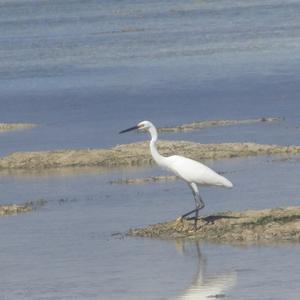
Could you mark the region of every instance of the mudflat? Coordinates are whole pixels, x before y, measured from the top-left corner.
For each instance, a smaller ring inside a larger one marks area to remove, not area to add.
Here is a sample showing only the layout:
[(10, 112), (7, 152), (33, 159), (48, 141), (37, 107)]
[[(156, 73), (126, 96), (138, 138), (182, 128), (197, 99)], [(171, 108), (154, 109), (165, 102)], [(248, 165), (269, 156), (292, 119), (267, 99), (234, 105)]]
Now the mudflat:
[(151, 225), (144, 228), (130, 229), (127, 234), (133, 236), (167, 239), (186, 238), (203, 240), (220, 243), (241, 243), (243, 244), (254, 243), (282, 242), (287, 241), (300, 242), (300, 206), (292, 207), (270, 209), (258, 210), (250, 210), (243, 212), (224, 212), (206, 216), (199, 218), (197, 225), (197, 229), (194, 228), (194, 220), (179, 219), (157, 224)]
[[(149, 148), (149, 141), (121, 145), (107, 149), (58, 150), (54, 151), (16, 152), (0, 159), (0, 170), (11, 169), (43, 169), (73, 167), (115, 167), (138, 166), (147, 166), (153, 163)], [(300, 146), (296, 145), (285, 146), (279, 145), (271, 145), (251, 143), (232, 143), (210, 144), (203, 144), (186, 141), (173, 141), (163, 140), (158, 142), (158, 149), (162, 155), (171, 155), (176, 154), (185, 156), (199, 161), (209, 159), (225, 159), (261, 155), (285, 154), (290, 155), (300, 153)]]

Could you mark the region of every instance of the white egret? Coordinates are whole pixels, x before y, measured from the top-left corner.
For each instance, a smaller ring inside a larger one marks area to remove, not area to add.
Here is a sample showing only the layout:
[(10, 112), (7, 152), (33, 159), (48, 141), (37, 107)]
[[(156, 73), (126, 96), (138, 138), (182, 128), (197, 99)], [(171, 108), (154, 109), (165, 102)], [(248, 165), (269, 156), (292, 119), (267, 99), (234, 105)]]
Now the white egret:
[(196, 230), (199, 212), (205, 205), (199, 193), (198, 185), (203, 186), (218, 186), (230, 188), (234, 185), (227, 179), (214, 171), (205, 165), (197, 161), (178, 155), (174, 155), (167, 157), (160, 155), (156, 146), (156, 142), (158, 138), (157, 131), (154, 125), (149, 121), (143, 121), (134, 126), (129, 128), (119, 132), (119, 133), (123, 133), (134, 130), (146, 130), (151, 134), (150, 149), (151, 153), (154, 160), (158, 165), (175, 173), (180, 178), (187, 182), (191, 189), (194, 197), (196, 208), (182, 215), (181, 218), (185, 218), (195, 212), (195, 221), (194, 225)]

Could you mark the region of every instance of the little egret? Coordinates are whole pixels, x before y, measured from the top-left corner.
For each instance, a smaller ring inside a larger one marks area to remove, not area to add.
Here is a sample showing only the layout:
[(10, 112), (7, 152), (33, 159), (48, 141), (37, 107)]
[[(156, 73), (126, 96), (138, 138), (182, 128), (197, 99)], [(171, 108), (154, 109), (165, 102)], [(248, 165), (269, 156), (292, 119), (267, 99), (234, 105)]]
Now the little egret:
[(194, 227), (197, 228), (197, 223), (199, 212), (205, 205), (199, 193), (198, 185), (203, 186), (218, 186), (230, 188), (234, 185), (228, 180), (200, 162), (178, 155), (174, 155), (167, 157), (160, 155), (157, 149), (156, 144), (158, 137), (156, 127), (149, 121), (143, 121), (134, 126), (129, 128), (119, 132), (119, 133), (123, 133), (134, 130), (146, 130), (151, 134), (150, 149), (151, 153), (154, 160), (158, 165), (175, 173), (180, 178), (187, 182), (191, 189), (194, 197), (196, 208), (182, 215), (181, 219), (185, 218), (195, 212), (195, 220)]

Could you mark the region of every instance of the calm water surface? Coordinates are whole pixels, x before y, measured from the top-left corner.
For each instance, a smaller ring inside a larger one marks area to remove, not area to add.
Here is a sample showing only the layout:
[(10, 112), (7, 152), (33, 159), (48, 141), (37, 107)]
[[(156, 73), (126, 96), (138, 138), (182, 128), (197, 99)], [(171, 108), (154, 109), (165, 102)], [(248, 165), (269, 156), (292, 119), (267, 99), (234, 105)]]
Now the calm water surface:
[[(0, 122), (33, 122), (40, 125), (34, 130), (0, 133), (0, 154), (5, 155), (13, 151), (105, 147), (144, 139), (143, 135), (131, 134), (119, 136), (117, 132), (147, 118), (159, 126), (171, 126), (196, 120), (256, 118), (266, 116), (284, 117), (281, 123), (214, 128), (185, 134), (165, 134), (161, 138), (207, 142), (241, 141), (284, 144), (299, 144), (300, 132), (299, 112), (300, 24), (300, 1), (283, 1), (162, 1), (40, 1), (0, 1)], [(126, 238), (112, 234), (125, 231), (130, 228), (171, 219), (190, 209), (194, 205), (189, 189), (181, 182), (160, 183), (143, 185), (114, 185), (110, 181), (126, 177), (138, 177), (165, 174), (155, 167), (147, 169), (111, 170), (92, 169), (71, 171), (61, 170), (41, 173), (29, 172), (0, 172), (1, 203), (16, 203), (43, 198), (49, 202), (45, 207), (33, 213), (0, 218), (0, 281), (1, 299), (205, 299), (222, 295), (229, 299), (296, 299), (299, 294), (299, 244), (293, 244), (244, 247), (198, 243)], [(205, 213), (227, 210), (256, 209), (299, 204), (299, 181), (300, 161), (298, 156), (237, 159), (207, 163), (233, 181), (236, 187), (232, 190), (206, 189), (201, 193), (206, 203)]]

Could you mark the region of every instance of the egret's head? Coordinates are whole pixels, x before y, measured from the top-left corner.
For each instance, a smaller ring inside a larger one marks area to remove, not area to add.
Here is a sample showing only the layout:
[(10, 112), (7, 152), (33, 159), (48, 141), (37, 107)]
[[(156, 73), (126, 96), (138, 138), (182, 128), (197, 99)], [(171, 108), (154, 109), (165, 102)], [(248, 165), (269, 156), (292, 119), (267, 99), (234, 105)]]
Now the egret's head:
[(137, 124), (137, 125), (121, 131), (119, 132), (120, 134), (123, 133), (134, 130), (149, 130), (149, 129), (154, 127), (154, 125), (149, 121), (143, 121)]
[(138, 128), (138, 129), (145, 130), (147, 130), (151, 128), (152, 127), (154, 127), (152, 123), (149, 121), (143, 121), (137, 124)]

